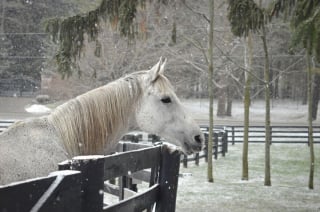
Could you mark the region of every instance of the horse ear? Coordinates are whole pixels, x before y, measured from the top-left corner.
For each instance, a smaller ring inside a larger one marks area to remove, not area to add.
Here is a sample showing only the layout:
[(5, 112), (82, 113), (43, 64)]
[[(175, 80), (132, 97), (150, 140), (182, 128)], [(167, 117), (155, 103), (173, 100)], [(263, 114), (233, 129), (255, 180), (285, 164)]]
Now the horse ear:
[(167, 62), (167, 58), (164, 58), (162, 61), (162, 63), (160, 69), (159, 74), (163, 74), (164, 72), (164, 68)]
[(152, 82), (156, 81), (159, 75), (164, 73), (164, 67), (166, 63), (167, 59), (165, 58), (160, 57), (159, 62), (152, 67), (149, 72), (151, 81)]

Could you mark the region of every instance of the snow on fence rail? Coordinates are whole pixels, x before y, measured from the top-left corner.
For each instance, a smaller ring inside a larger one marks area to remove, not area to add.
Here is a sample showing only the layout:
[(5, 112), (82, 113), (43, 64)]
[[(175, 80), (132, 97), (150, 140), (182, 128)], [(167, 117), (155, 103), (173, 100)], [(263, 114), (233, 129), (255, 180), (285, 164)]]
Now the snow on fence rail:
[[(0, 187), (0, 211), (20, 212), (29, 211), (44, 211), (48, 212), (53, 211), (58, 212), (62, 211), (79, 212), (83, 211), (100, 212), (112, 212), (141, 211), (145, 209), (150, 212), (154, 207), (157, 212), (165, 211), (170, 212), (175, 212), (175, 207), (178, 177), (179, 173), (180, 154), (165, 145), (152, 147), (140, 144), (124, 143), (119, 143), (119, 149), (127, 151), (107, 156), (80, 156), (59, 164), (59, 169), (65, 171), (58, 171), (53, 173), (47, 177), (33, 179)], [(129, 188), (127, 183), (133, 177), (148, 182), (149, 186), (145, 191), (138, 193), (131, 197), (125, 199), (125, 192)], [(104, 202), (104, 196), (107, 193), (116, 194), (121, 201), (115, 204), (109, 205)], [(119, 185), (112, 185), (109, 181), (119, 177)]]

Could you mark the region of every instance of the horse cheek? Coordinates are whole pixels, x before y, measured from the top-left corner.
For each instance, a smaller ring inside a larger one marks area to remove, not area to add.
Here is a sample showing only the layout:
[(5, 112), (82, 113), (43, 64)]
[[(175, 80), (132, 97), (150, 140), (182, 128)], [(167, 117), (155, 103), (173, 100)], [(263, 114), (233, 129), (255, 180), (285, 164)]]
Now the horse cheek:
[(151, 133), (155, 131), (154, 126), (155, 124), (153, 119), (152, 116), (149, 111), (145, 110), (142, 110), (138, 112), (137, 117), (137, 123), (139, 128), (144, 131), (149, 132)]

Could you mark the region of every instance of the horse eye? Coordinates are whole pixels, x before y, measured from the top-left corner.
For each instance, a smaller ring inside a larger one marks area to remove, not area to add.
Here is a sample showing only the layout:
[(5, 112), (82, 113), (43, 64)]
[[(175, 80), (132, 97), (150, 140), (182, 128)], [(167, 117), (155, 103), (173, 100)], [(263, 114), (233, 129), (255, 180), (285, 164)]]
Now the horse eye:
[(170, 97), (165, 97), (160, 100), (164, 103), (171, 103), (172, 102)]

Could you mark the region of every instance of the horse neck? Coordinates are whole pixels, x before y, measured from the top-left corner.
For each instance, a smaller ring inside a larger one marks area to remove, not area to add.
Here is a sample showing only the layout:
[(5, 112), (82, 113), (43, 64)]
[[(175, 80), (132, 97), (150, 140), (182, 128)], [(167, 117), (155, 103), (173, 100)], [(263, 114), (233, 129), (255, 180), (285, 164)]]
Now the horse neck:
[(54, 111), (49, 119), (53, 124), (60, 135), (64, 147), (71, 156), (82, 154), (104, 154), (112, 149), (121, 137), (130, 129), (135, 128), (134, 112), (138, 106), (142, 93), (140, 84), (136, 81), (119, 80), (104, 86), (96, 89), (82, 95), (66, 103)]

